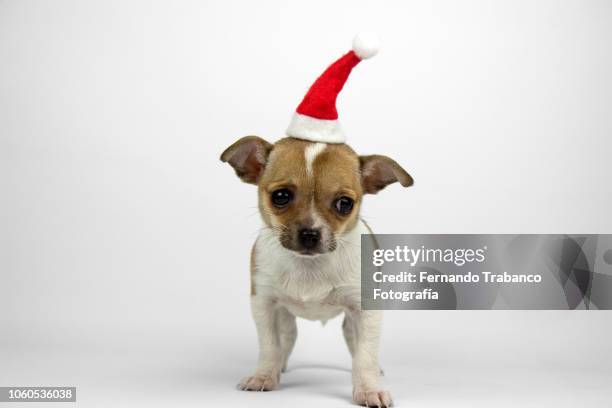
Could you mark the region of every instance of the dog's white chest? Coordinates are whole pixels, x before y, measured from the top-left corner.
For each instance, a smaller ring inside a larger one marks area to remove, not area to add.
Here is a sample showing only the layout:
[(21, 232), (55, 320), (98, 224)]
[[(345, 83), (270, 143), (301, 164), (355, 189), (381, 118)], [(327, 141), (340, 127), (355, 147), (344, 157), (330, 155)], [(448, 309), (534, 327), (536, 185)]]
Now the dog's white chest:
[(328, 320), (342, 312), (343, 308), (337, 297), (336, 280), (333, 271), (318, 269), (305, 268), (297, 267), (279, 270), (269, 281), (279, 303), (288, 309), (294, 315), (311, 320)]

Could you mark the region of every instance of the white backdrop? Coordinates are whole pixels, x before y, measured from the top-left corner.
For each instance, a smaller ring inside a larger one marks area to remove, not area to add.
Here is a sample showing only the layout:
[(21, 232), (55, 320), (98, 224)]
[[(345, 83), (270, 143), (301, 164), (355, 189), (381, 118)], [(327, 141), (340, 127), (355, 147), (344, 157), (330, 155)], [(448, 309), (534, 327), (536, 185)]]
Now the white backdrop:
[[(338, 319), (322, 329), (318, 323), (300, 322), (297, 348), (280, 392), (262, 394), (240, 393), (232, 387), (255, 366), (257, 346), (248, 306), (248, 253), (260, 224), (254, 187), (240, 183), (230, 168), (217, 160), (222, 149), (247, 133), (278, 140), (308, 86), (332, 60), (348, 50), (354, 34), (364, 29), (377, 31), (384, 42), (380, 55), (356, 68), (338, 101), (340, 117), (351, 145), (359, 152), (389, 154), (415, 177), (415, 186), (405, 190), (396, 185), (366, 199), (363, 215), (379, 233), (612, 233), (611, 141), (612, 135), (612, 3), (608, 1), (403, 1), (379, 3), (366, 1), (81, 1), (3, 0), (0, 9), (0, 385), (76, 385), (82, 406), (190, 405), (221, 404), (228, 406), (297, 404), (327, 406), (350, 405), (349, 354), (344, 350)], [(398, 406), (605, 406), (611, 400), (610, 312), (495, 312), (387, 312), (381, 359)]]

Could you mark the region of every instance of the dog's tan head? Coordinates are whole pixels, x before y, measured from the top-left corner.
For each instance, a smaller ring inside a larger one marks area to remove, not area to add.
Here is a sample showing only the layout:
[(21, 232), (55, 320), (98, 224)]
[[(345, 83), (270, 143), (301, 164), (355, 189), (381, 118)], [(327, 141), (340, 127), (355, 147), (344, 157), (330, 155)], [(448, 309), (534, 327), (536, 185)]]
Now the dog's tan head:
[(284, 138), (273, 145), (256, 136), (248, 136), (238, 140), (222, 153), (221, 160), (229, 163), (244, 182), (258, 185), (259, 206), (264, 222), (275, 231), (281, 245), (302, 255), (314, 255), (335, 251), (338, 237), (351, 230), (358, 220), (360, 205), (363, 194), (375, 194), (391, 183), (398, 182), (405, 187), (413, 185), (413, 178), (392, 159), (380, 155), (358, 156), (347, 144), (328, 144), (311, 142), (292, 138)]

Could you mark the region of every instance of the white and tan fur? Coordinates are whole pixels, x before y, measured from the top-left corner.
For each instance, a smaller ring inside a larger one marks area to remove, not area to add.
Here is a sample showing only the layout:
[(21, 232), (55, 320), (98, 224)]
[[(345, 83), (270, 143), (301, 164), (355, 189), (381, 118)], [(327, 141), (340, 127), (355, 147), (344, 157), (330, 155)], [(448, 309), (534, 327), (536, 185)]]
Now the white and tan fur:
[[(344, 313), (343, 333), (352, 358), (353, 400), (360, 405), (386, 407), (392, 404), (390, 393), (381, 387), (378, 357), (381, 321), (381, 311), (360, 310), (360, 257), (361, 235), (371, 233), (368, 226), (359, 218), (359, 207), (363, 193), (374, 193), (397, 180), (404, 186), (412, 185), (412, 178), (394, 161), (384, 156), (357, 156), (347, 145), (330, 145), (287, 138), (272, 145), (254, 135), (238, 140), (222, 154), (221, 159), (231, 164), (241, 179), (259, 186), (259, 205), (265, 225), (254, 244), (251, 260), (251, 306), (259, 340), (259, 360), (254, 374), (241, 380), (239, 387), (244, 390), (265, 391), (277, 388), (297, 337), (296, 317), (325, 321)], [(304, 252), (294, 237), (303, 225), (320, 232), (320, 239), (315, 248)], [(295, 198), (282, 209), (270, 204), (269, 194), (280, 187), (292, 189)], [(340, 214), (334, 210), (335, 197), (342, 195), (355, 200), (351, 214)]]

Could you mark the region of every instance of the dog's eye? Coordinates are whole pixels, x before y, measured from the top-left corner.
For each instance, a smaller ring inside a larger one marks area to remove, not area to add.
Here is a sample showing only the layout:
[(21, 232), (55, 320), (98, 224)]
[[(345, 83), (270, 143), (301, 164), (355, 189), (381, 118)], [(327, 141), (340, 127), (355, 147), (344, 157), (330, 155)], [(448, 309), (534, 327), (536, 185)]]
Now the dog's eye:
[(278, 208), (282, 208), (286, 206), (293, 198), (293, 193), (288, 189), (280, 189), (272, 192), (271, 196), (271, 200), (274, 206)]
[(343, 196), (339, 198), (334, 202), (334, 207), (339, 214), (343, 215), (349, 215), (353, 208), (354, 202), (351, 198), (344, 196)]

